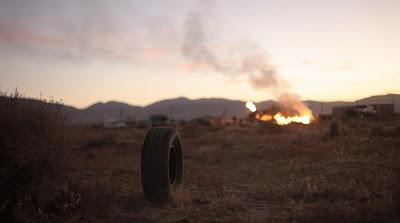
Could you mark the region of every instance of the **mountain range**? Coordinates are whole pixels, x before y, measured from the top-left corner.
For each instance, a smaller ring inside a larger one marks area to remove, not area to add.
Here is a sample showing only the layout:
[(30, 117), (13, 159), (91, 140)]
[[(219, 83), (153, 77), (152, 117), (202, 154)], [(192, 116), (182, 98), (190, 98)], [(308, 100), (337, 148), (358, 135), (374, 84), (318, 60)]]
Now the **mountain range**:
[[(71, 106), (64, 105), (60, 105), (61, 110), (67, 117), (71, 124), (90, 124), (101, 123), (108, 120), (147, 120), (151, 115), (160, 114), (167, 115), (173, 119), (180, 120), (187, 120), (195, 118), (210, 116), (229, 116), (244, 117), (248, 112), (244, 105), (245, 101), (235, 100), (231, 100), (219, 98), (206, 98), (193, 100), (182, 97), (164, 100), (145, 106), (137, 106), (115, 101), (103, 103), (97, 103), (83, 109), (78, 109)], [(355, 104), (395, 103), (395, 108), (396, 112), (400, 112), (400, 94), (389, 94), (385, 95), (381, 95), (365, 98), (352, 102), (341, 101), (325, 102), (313, 101), (309, 100), (303, 102), (316, 114), (331, 114), (333, 107)], [(273, 100), (263, 101), (255, 104), (258, 109), (264, 109), (276, 104)]]

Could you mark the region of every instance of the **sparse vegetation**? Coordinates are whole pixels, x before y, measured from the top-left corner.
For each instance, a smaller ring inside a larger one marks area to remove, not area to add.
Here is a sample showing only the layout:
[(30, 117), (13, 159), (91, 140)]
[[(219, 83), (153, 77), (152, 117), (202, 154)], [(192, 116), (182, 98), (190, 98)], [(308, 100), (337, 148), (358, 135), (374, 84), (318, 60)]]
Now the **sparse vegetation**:
[(66, 155), (67, 147), (62, 115), (50, 108), (50, 104), (43, 102), (21, 98), (17, 91), (14, 95), (8, 95), (2, 94), (0, 98), (0, 156), (1, 168), (0, 193), (1, 217), (7, 221), (38, 222), (55, 220), (71, 211), (69, 207), (74, 202), (68, 193), (63, 187), (66, 182), (66, 164), (64, 159)]
[(335, 120), (330, 123), (330, 128), (329, 133), (331, 137), (335, 137), (339, 135), (339, 125), (337, 121)]
[[(330, 138), (330, 121), (321, 121), (309, 126), (299, 125), (282, 126), (266, 125), (240, 125), (219, 126), (188, 123), (178, 128), (183, 143), (185, 162), (183, 190), (176, 195), (179, 202), (175, 205), (160, 207), (150, 204), (144, 197), (141, 186), (140, 166), (141, 148), (147, 129), (128, 128), (124, 129), (107, 129), (87, 127), (65, 127), (57, 112), (49, 111), (44, 103), (29, 102), (12, 97), (3, 97), (0, 102), (1, 192), (1, 208), (7, 199), (8, 206), (20, 222), (236, 222), (399, 222), (400, 194), (400, 139), (397, 131), (400, 126), (399, 117), (388, 120), (354, 119), (340, 123), (341, 134)], [(26, 187), (19, 187), (20, 183), (9, 184), (9, 179), (24, 179), (20, 182), (29, 182)], [(3, 195), (16, 195), (9, 198)]]

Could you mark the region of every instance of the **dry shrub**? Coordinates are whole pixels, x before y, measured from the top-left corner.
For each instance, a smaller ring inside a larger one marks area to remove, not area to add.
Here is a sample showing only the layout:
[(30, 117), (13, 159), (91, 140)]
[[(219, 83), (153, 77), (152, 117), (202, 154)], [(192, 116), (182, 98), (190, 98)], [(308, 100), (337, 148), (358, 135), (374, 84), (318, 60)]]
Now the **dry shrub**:
[(72, 210), (78, 199), (76, 195), (71, 191), (63, 189), (63, 184), (65, 184), (66, 170), (64, 161), (65, 153), (64, 119), (60, 113), (56, 111), (54, 104), (44, 102), (30, 99), (23, 99), (17, 92), (13, 95), (5, 95), (3, 92), (0, 98), (0, 160), (1, 166), (0, 171), (1, 175), (0, 184), (0, 206), (1, 218), (5, 221), (13, 221), (15, 220), (23, 222), (52, 221), (60, 217), (65, 217), (64, 212)]
[(272, 134), (276, 135), (280, 134), (285, 133), (285, 130), (287, 130), (286, 126), (281, 126), (274, 124), (276, 123), (266, 122), (260, 122), (258, 126), (258, 130), (257, 132), (262, 135), (267, 134)]
[(115, 141), (112, 137), (108, 136), (104, 136), (106, 137), (101, 137), (97, 139), (94, 139), (89, 141), (83, 145), (82, 145), (80, 149), (83, 151), (86, 151), (94, 149), (102, 148), (106, 147), (110, 147), (117, 144), (116, 143)]
[(379, 126), (381, 127), (374, 127), (371, 131), (371, 136), (374, 137), (400, 137), (400, 127), (394, 127), (388, 126), (390, 127), (385, 127)]
[(339, 125), (337, 121), (332, 121), (329, 128), (329, 134), (331, 137), (335, 137), (339, 135)]

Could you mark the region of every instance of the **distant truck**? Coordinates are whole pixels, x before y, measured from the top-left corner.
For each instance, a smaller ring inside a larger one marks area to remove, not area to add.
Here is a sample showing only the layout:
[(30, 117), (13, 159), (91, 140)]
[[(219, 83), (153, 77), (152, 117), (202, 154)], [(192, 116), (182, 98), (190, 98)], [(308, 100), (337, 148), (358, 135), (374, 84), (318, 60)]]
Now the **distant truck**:
[(373, 116), (388, 117), (394, 115), (394, 104), (366, 104), (364, 105), (354, 105), (348, 106), (334, 107), (333, 110), (333, 116), (338, 117), (345, 117), (349, 118), (354, 117), (369, 117)]
[(103, 124), (103, 127), (106, 128), (127, 128), (127, 127), (126, 123), (119, 121), (115, 119), (110, 119), (106, 120)]

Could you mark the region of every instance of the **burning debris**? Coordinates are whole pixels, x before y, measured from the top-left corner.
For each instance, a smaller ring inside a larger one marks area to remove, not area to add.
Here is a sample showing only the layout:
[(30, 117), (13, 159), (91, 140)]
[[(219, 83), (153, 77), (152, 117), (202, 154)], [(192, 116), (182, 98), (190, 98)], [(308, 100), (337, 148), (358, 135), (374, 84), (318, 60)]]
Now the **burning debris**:
[(246, 103), (246, 108), (247, 108), (252, 112), (256, 112), (257, 110), (256, 106), (252, 101), (251, 103), (250, 101)]
[(282, 113), (277, 113), (274, 117), (278, 125), (287, 125), (294, 122), (295, 123), (299, 123), (307, 125), (311, 123), (311, 116), (306, 115), (298, 116), (300, 115), (291, 116), (287, 117), (281, 114)]
[(297, 110), (292, 107), (278, 106), (273, 106), (268, 109), (264, 110), (258, 110), (254, 103), (250, 101), (246, 103), (246, 107), (251, 111), (250, 117), (257, 120), (265, 122), (274, 122), (279, 125), (287, 125), (293, 123), (298, 123), (306, 125), (310, 124), (314, 118), (312, 114), (311, 110), (304, 106), (303, 110)]
[[(203, 17), (201, 11), (195, 11), (189, 15), (184, 24), (184, 39), (182, 49), (182, 53), (186, 59), (192, 63), (203, 65), (201, 67), (205, 67), (215, 71), (232, 77), (243, 76), (247, 78), (252, 86), (256, 89), (272, 90), (273, 95), (276, 96), (278, 102), (282, 107), (278, 109), (273, 113), (259, 112), (253, 102), (246, 102), (246, 107), (254, 114), (254, 118), (261, 121), (274, 121), (279, 125), (286, 125), (292, 123), (310, 124), (313, 119), (312, 111), (302, 103), (300, 97), (291, 93), (290, 84), (280, 75), (275, 66), (271, 64), (262, 48), (256, 44), (252, 44), (243, 49), (233, 48), (227, 49), (229, 55), (237, 55), (234, 60), (221, 53), (213, 47), (208, 41), (206, 33), (204, 29)], [(232, 61), (227, 64), (226, 61)]]

